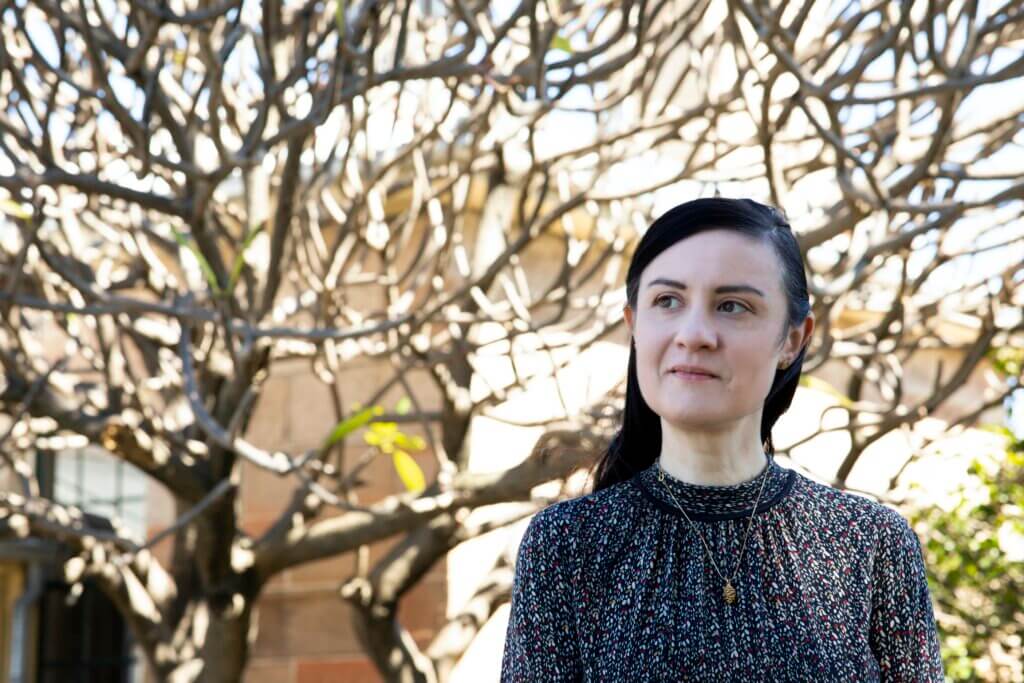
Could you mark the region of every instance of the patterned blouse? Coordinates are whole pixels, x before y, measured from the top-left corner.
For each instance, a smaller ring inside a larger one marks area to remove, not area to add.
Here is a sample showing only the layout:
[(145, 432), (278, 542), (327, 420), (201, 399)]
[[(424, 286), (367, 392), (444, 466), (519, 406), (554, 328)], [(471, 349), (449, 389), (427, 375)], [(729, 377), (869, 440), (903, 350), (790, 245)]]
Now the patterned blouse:
[[(901, 514), (868, 498), (823, 485), (780, 465), (772, 458), (739, 571), (734, 568), (761, 483), (761, 475), (737, 485), (697, 485), (666, 476), (659, 482), (657, 461), (630, 479), (597, 492), (551, 505), (532, 517), (518, 550), (501, 674), (502, 682), (777, 681), (891, 681), (929, 683), (945, 680), (935, 620), (919, 539)], [(709, 562), (707, 550), (665, 489), (667, 485), (699, 529), (723, 575), (734, 578), (737, 600), (730, 605), (723, 598), (724, 583)]]

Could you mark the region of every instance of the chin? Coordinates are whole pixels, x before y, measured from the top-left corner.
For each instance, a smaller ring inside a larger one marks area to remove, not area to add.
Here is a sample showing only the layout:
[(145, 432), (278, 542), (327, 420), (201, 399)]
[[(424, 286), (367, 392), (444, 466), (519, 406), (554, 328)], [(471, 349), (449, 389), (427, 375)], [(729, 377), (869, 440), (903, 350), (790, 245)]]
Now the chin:
[(723, 411), (707, 405), (697, 406), (692, 409), (686, 409), (678, 404), (667, 410), (661, 411), (654, 409), (664, 420), (672, 425), (681, 429), (691, 429), (735, 421), (740, 415), (732, 411)]

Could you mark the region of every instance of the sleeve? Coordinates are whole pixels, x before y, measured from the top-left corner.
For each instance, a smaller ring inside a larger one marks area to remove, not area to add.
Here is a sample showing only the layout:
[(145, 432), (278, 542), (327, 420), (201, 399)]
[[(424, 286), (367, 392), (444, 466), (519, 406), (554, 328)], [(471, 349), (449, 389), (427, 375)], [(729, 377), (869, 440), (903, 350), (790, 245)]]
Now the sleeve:
[(882, 683), (910, 682), (919, 683), (943, 683), (944, 675), (936, 624), (920, 542), (909, 523), (895, 510), (884, 508), (874, 561), (870, 624), (870, 647), (878, 662)]
[(511, 606), (501, 667), (501, 683), (556, 683), (582, 680), (573, 604), (571, 553), (570, 541), (573, 536), (568, 519), (550, 507), (534, 515), (527, 527), (517, 553), (511, 597)]

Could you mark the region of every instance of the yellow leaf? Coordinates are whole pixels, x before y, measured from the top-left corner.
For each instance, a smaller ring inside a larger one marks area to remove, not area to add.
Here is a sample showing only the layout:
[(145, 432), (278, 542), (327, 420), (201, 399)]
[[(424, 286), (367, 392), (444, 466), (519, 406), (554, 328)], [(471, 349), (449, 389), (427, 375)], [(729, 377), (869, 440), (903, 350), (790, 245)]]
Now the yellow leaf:
[(425, 490), (425, 477), (420, 467), (410, 455), (404, 451), (396, 450), (392, 456), (394, 465), (397, 473), (408, 491), (415, 492)]
[(0, 212), (16, 218), (27, 219), (31, 217), (32, 213), (24, 208), (22, 204), (10, 199), (0, 200)]
[(558, 49), (566, 52), (572, 54), (573, 50), (569, 41), (566, 37), (556, 35), (552, 39), (550, 46), (553, 49)]
[(404, 448), (414, 451), (424, 450), (423, 449), (426, 445), (422, 437), (414, 435), (409, 435), (402, 433), (398, 433), (395, 438), (395, 443)]
[(849, 408), (853, 406), (853, 402), (829, 383), (819, 378), (809, 375), (803, 375), (800, 380), (800, 385), (817, 390), (835, 397), (842, 406)]
[(393, 422), (374, 422), (369, 424), (367, 433), (364, 434), (364, 438), (367, 444), (375, 446), (384, 453), (389, 454), (393, 453), (397, 440), (402, 436), (397, 427), (397, 423)]

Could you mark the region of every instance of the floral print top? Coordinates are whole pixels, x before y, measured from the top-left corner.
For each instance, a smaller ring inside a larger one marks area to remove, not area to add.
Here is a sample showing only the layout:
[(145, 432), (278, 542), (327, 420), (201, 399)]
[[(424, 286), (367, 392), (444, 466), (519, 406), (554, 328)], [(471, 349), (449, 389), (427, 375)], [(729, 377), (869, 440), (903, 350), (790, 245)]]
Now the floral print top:
[[(657, 461), (626, 481), (593, 493), (551, 505), (532, 517), (518, 550), (501, 674), (502, 682), (609, 681), (869, 681), (931, 683), (945, 680), (935, 620), (920, 543), (913, 529), (898, 512), (868, 498), (822, 485), (770, 459), (762, 473), (743, 483), (725, 486), (691, 484), (667, 475), (659, 482)], [(732, 578), (738, 599), (730, 605), (722, 596), (723, 584), (694, 528), (701, 532), (722, 574)], [(735, 566), (763, 475), (767, 477), (739, 569)], [(693, 526), (679, 510), (665, 486), (688, 513)]]

